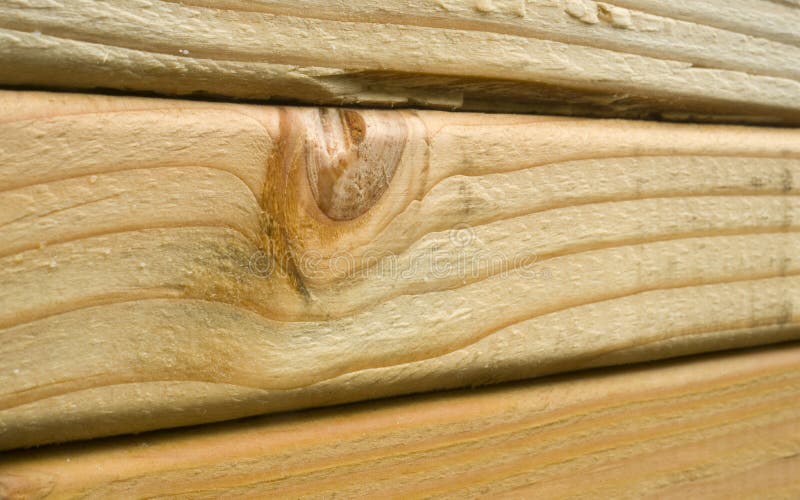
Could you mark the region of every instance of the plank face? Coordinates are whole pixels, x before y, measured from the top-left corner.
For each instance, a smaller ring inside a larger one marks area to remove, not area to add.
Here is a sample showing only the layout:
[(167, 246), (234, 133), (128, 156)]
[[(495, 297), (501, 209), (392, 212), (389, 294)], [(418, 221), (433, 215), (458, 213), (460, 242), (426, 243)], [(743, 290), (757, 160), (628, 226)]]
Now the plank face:
[(7, 0), (0, 7), (0, 68), (0, 84), (57, 88), (110, 89), (177, 95), (204, 95), (313, 104), (432, 107), (436, 108), (677, 119), (800, 124), (800, 9), (796, 3), (767, 0), (616, 0), (605, 2), (586, 0), (361, 0), (331, 3), (326, 0), (116, 0), (108, 3), (89, 0)]
[(615, 498), (626, 497), (695, 498), (796, 498), (800, 491), (800, 348), (796, 343), (610, 370), (597, 370), (503, 386), (382, 401), (177, 430), (9, 453), (0, 460), (0, 494), (5, 498), (136, 498), (173, 495), (182, 498), (255, 497), (328, 498), (332, 496), (413, 498), (432, 497), (458, 498), (497, 495), (519, 498)]
[(390, 395), (511, 380), (570, 370), (800, 338), (800, 234), (800, 132), (793, 130), (402, 110), (394, 111), (278, 107), (5, 91), (0, 98), (0, 196), (0, 447), (4, 448), (176, 426)]

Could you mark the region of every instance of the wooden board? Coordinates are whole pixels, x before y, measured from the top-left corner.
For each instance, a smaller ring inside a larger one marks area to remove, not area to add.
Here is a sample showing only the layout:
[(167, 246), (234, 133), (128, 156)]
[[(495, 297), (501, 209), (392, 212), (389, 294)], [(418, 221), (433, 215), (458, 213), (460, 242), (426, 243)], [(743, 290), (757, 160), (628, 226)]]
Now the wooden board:
[(398, 394), (524, 378), (556, 372), (800, 338), (800, 197), (800, 131), (792, 130), (459, 113), (292, 108), (27, 92), (0, 92), (0, 395), (0, 448), (153, 429)]
[(0, 84), (150, 92), (172, 95), (198, 95), (322, 104), (429, 107), (454, 109), (711, 120), (800, 124), (800, 10), (797, 3), (768, 0), (611, 0), (605, 3), (588, 0), (361, 0), (331, 2), (327, 0), (117, 0), (109, 3), (86, 0), (5, 0), (0, 8)]
[(0, 495), (4, 498), (137, 498), (174, 495), (181, 498), (256, 497), (302, 498), (361, 497), (418, 498), (436, 496), (467, 498), (501, 495), (516, 498), (618, 498), (622, 497), (697, 498), (797, 498), (800, 494), (800, 347), (796, 344), (600, 371), (481, 389), (383, 401), (172, 431), (10, 453), (0, 461)]

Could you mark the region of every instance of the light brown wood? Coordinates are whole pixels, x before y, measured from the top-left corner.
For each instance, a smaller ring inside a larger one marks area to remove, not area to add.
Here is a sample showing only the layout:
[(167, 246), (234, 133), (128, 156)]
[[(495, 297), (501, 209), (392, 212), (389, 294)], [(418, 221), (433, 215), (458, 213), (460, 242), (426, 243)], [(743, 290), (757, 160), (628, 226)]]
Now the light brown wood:
[(570, 370), (800, 338), (800, 198), (800, 131), (793, 130), (439, 112), (327, 110), (25, 92), (2, 92), (0, 100), (0, 254), (0, 449), (227, 419), (245, 415), (522, 378)]
[(797, 498), (800, 493), (800, 346), (794, 344), (608, 370), (594, 370), (573, 375), (481, 389), (383, 401), (255, 419), (225, 424), (10, 453), (0, 460), (0, 495), (4, 498), (143, 498), (173, 496), (184, 498), (255, 497), (306, 498), (354, 497), (409, 498), (435, 497), (468, 498), (491, 496), (519, 498)]
[(766, 0), (611, 0), (604, 2), (585, 0), (357, 0), (331, 2), (327, 0), (117, 0), (109, 3), (86, 0), (5, 0), (0, 7), (0, 84), (155, 92), (170, 95), (204, 95), (317, 104), (430, 107), (456, 109), (703, 120), (800, 124), (800, 10), (797, 3)]

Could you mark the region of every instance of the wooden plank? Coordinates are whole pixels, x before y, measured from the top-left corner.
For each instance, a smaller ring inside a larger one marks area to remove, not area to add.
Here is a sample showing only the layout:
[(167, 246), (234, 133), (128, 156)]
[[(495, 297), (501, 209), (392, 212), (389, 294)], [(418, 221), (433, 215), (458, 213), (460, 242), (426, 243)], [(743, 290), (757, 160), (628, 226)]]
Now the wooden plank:
[(0, 68), (0, 84), (155, 92), (170, 95), (202, 95), (321, 104), (430, 107), (454, 109), (781, 123), (800, 124), (800, 10), (797, 3), (762, 0), (715, 0), (667, 2), (656, 0), (416, 0), (397, 2), (386, 0), (360, 0), (332, 3), (326, 0), (189, 0), (178, 2), (154, 0), (118, 0), (111, 2), (47, 0), (9, 0), (0, 5)]
[(800, 338), (800, 197), (800, 130), (413, 111), (364, 111), (262, 106), (4, 91), (0, 100), (0, 266), (0, 448), (183, 425), (396, 394), (524, 378), (550, 373)]
[(366, 403), (351, 406), (243, 420), (231, 423), (11, 453), (0, 461), (0, 494), (5, 498), (136, 498), (174, 495), (181, 498), (254, 497), (372, 497), (417, 498), (433, 496), (460, 498), (491, 494), (527, 498), (581, 497), (756, 498), (796, 498), (800, 493), (800, 345), (794, 344), (608, 370), (607, 369), (488, 388)]

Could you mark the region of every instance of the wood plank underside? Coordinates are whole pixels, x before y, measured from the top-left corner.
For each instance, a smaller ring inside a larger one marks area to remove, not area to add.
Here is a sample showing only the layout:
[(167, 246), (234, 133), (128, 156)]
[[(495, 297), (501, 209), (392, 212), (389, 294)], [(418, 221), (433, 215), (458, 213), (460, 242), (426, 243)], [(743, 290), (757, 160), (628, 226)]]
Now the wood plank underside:
[(157, 433), (11, 453), (0, 462), (0, 494), (5, 498), (145, 498), (175, 495), (181, 498), (257, 497), (304, 498), (358, 497), (417, 498), (435, 496), (470, 498), (499, 494), (515, 498), (797, 498), (800, 494), (800, 346), (793, 344), (614, 369), (607, 369), (483, 389), (404, 398)]
[(170, 95), (205, 95), (314, 104), (433, 107), (451, 109), (607, 116), (800, 124), (800, 9), (797, 4), (764, 0), (610, 0), (606, 3), (587, 0), (360, 0), (333, 2), (326, 0), (117, 0), (109, 3), (86, 0), (5, 0), (0, 8), (0, 84), (152, 92)]
[(0, 448), (153, 429), (391, 395), (517, 379), (564, 371), (800, 338), (800, 132), (794, 130), (461, 113), (295, 108), (5, 91), (0, 94), (0, 352)]

